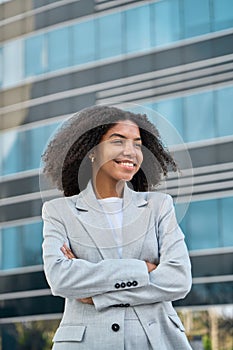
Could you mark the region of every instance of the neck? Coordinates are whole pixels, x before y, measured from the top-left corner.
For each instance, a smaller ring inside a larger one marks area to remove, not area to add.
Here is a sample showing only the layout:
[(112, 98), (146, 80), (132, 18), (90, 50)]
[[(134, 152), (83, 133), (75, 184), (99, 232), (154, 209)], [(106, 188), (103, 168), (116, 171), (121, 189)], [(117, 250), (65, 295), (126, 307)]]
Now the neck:
[(112, 184), (104, 182), (103, 180), (96, 178), (95, 177), (95, 182), (93, 178), (92, 181), (93, 186), (96, 196), (98, 199), (102, 199), (112, 197), (123, 197), (123, 193), (125, 182), (123, 180)]

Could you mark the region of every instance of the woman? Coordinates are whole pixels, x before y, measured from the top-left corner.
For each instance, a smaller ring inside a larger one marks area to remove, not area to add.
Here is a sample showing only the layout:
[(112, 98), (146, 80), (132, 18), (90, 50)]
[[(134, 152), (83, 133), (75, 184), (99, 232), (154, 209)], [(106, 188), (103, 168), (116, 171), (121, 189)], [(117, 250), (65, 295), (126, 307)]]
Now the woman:
[(93, 350), (126, 349), (182, 350), (191, 349), (185, 335), (183, 326), (170, 302), (185, 297), (191, 286), (191, 272), (190, 263), (183, 235), (176, 221), (172, 200), (169, 195), (150, 191), (170, 169), (176, 171), (176, 165), (172, 157), (163, 146), (156, 128), (148, 121), (147, 116), (124, 111), (114, 107), (96, 106), (77, 113), (60, 129), (48, 146), (43, 158), (45, 164), (44, 171), (64, 194), (64, 198), (55, 199), (44, 204), (43, 209), (44, 231), (43, 253), (45, 273), (53, 294), (66, 298), (64, 315), (54, 338), (53, 350), (69, 350), (80, 349)]

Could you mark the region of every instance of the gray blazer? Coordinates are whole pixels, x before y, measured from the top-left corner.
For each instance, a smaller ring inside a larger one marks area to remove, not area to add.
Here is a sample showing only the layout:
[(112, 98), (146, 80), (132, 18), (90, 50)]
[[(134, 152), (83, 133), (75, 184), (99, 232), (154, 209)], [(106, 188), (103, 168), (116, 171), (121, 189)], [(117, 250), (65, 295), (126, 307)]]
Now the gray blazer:
[[(124, 317), (132, 309), (139, 319), (153, 350), (184, 350), (191, 349), (184, 332), (184, 328), (176, 312), (172, 306), (171, 301), (184, 298), (191, 288), (191, 267), (187, 249), (184, 240), (184, 236), (179, 227), (176, 220), (172, 199), (169, 195), (156, 192), (134, 192), (125, 184), (123, 203), (123, 237), (122, 260), (118, 255), (118, 250), (107, 220), (99, 205), (90, 181), (87, 188), (79, 194), (71, 197), (61, 198), (46, 202), (43, 206), (42, 215), (44, 222), (43, 256), (45, 273), (53, 294), (66, 298), (65, 309), (61, 323), (54, 337), (54, 349), (70, 350), (75, 349), (95, 350), (124, 349)], [(65, 241), (78, 258), (70, 260), (65, 257), (60, 249)], [(93, 297), (94, 305), (80, 303), (77, 298)], [(149, 274), (145, 261), (154, 263), (159, 266)]]

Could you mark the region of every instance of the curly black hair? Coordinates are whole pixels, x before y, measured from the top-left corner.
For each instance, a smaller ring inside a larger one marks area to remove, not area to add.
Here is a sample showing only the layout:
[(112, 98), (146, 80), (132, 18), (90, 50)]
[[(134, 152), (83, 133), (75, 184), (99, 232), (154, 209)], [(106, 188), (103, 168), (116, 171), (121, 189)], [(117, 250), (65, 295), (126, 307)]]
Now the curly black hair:
[(93, 148), (99, 143), (103, 135), (113, 126), (120, 121), (129, 120), (135, 123), (139, 127), (142, 143), (143, 161), (140, 169), (133, 177), (130, 182), (135, 191), (149, 191), (161, 182), (162, 173), (165, 177), (169, 170), (177, 171), (177, 166), (174, 160), (168, 151), (163, 145), (158, 131), (154, 125), (150, 122), (145, 114), (137, 114), (114, 107), (104, 106), (94, 106), (85, 109), (75, 114), (62, 125), (49, 143), (42, 157), (44, 164), (43, 173), (50, 178), (59, 190), (63, 191), (65, 196), (71, 196), (80, 193), (81, 190), (85, 188), (92, 175), (90, 160), (88, 156)]

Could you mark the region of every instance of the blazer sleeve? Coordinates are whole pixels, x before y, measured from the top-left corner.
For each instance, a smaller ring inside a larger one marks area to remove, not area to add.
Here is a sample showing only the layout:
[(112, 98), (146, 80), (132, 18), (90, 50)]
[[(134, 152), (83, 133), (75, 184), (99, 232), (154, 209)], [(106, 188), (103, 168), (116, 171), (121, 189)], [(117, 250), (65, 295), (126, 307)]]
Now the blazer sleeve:
[(116, 292), (107, 293), (93, 298), (94, 303), (97, 310), (101, 310), (107, 307), (121, 305), (121, 306), (128, 305), (132, 306), (155, 303), (165, 301), (172, 301), (183, 298), (187, 295), (191, 288), (192, 281), (191, 270), (191, 266), (187, 248), (184, 239), (184, 235), (178, 225), (173, 204), (172, 196), (166, 195), (158, 220), (158, 229), (157, 238), (159, 242), (159, 249), (160, 261), (158, 267), (149, 274), (150, 282), (148, 285), (131, 290), (120, 290)]
[(42, 246), (43, 250), (44, 271), (53, 295), (56, 295), (68, 298), (83, 298), (114, 291), (123, 283), (127, 286), (127, 281), (135, 281), (134, 285), (129, 286), (131, 289), (137, 286), (144, 286), (149, 284), (149, 275), (145, 261), (134, 259), (127, 259), (123, 260), (117, 259), (111, 259), (103, 260), (97, 263), (92, 263), (82, 259), (69, 259), (64, 256), (60, 249), (65, 242), (69, 247), (69, 243), (65, 226), (60, 215), (51, 201), (44, 204), (42, 209), (43, 227), (43, 234), (44, 238)]

